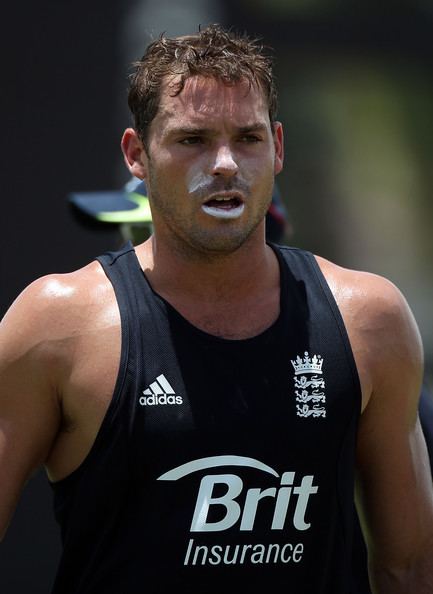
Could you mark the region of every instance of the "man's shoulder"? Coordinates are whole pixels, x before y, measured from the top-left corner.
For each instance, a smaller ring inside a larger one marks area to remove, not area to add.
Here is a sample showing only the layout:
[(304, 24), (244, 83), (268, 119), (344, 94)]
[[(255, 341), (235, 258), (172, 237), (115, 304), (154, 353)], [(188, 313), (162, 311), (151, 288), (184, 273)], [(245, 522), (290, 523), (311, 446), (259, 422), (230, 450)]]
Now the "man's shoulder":
[(93, 261), (83, 267), (69, 273), (51, 273), (38, 278), (31, 283), (24, 289), (13, 303), (6, 315), (5, 320), (10, 314), (17, 315), (23, 315), (40, 316), (49, 315), (57, 311), (66, 315), (75, 307), (82, 307), (93, 302), (95, 296), (109, 286), (109, 282), (98, 261)]
[(390, 280), (375, 273), (345, 268), (319, 256), (315, 256), (317, 262), (332, 291), (337, 302), (342, 307), (349, 306), (360, 314), (364, 313), (368, 318), (372, 318), (376, 322), (376, 316), (394, 316), (406, 311), (408, 307), (406, 300), (397, 286)]
[(34, 349), (40, 350), (44, 345), (54, 345), (67, 340), (83, 330), (97, 312), (111, 296), (111, 286), (98, 262), (94, 261), (84, 267), (69, 273), (49, 274), (39, 278), (26, 287), (13, 303), (0, 323), (0, 343), (5, 349), (5, 340), (10, 347), (29, 352)]
[(406, 369), (419, 378), (422, 368), (423, 353), (420, 334), (412, 312), (404, 296), (394, 283), (384, 277), (372, 273), (344, 268), (319, 257), (315, 257), (331, 289), (344, 320), (360, 369), (368, 370), (368, 374), (372, 376), (373, 384), (377, 383), (378, 376), (389, 377), (398, 369), (401, 375)]

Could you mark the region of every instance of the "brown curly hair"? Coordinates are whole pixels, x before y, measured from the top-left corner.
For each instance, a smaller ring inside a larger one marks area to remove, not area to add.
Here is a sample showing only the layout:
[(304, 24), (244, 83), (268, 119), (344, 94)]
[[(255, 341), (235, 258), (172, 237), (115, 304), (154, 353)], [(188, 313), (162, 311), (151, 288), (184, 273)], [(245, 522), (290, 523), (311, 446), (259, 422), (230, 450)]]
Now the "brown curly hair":
[(196, 34), (173, 38), (168, 38), (163, 34), (155, 41), (150, 44), (142, 58), (133, 64), (135, 70), (130, 77), (130, 85), (128, 97), (128, 104), (133, 116), (134, 126), (141, 140), (146, 144), (147, 130), (158, 110), (162, 83), (166, 76), (177, 76), (178, 80), (173, 92), (173, 97), (181, 92), (187, 79), (192, 76), (198, 75), (216, 78), (231, 86), (242, 80), (246, 80), (250, 85), (257, 85), (263, 90), (268, 106), (271, 124), (275, 121), (277, 108), (277, 95), (272, 68), (272, 60), (258, 40), (224, 29), (218, 25), (210, 25)]

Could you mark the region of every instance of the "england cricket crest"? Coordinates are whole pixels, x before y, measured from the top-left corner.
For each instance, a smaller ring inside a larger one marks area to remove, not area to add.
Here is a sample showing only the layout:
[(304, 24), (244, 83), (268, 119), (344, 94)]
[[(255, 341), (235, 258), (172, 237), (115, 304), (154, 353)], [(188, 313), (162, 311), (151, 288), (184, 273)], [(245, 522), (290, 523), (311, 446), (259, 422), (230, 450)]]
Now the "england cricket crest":
[(294, 384), (296, 399), (296, 414), (300, 417), (306, 418), (310, 417), (315, 418), (326, 418), (326, 407), (325, 382), (322, 369), (323, 361), (322, 356), (314, 354), (311, 358), (307, 350), (302, 358), (298, 355), (295, 360), (290, 360), (294, 369)]

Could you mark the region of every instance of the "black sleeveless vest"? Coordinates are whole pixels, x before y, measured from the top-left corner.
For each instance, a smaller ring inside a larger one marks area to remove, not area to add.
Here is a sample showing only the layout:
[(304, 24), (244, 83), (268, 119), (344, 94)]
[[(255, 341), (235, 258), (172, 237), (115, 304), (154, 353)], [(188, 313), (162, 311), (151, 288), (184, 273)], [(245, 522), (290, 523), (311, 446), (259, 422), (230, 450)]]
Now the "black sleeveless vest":
[(121, 363), (113, 397), (91, 452), (78, 470), (54, 486), (56, 516), (62, 528), (63, 552), (53, 592), (57, 594), (200, 594), (279, 591), (297, 594), (348, 594), (351, 590), (351, 532), (353, 508), (355, 438), (361, 403), (359, 381), (347, 335), (335, 301), (313, 256), (298, 249), (274, 247), (281, 270), (281, 311), (278, 320), (259, 336), (244, 340), (225, 340), (198, 330), (152, 290), (141, 269), (132, 245), (98, 258), (113, 285), (120, 310), (122, 329)]

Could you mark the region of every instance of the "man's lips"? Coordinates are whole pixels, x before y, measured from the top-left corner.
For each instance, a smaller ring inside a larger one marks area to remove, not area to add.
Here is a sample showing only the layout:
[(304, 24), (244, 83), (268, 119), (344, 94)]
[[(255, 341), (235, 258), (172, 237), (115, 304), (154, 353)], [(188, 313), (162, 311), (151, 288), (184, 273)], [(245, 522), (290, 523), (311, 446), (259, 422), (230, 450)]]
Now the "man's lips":
[(239, 194), (231, 192), (225, 192), (220, 194), (215, 194), (202, 205), (202, 210), (207, 214), (215, 218), (232, 219), (240, 217), (244, 210), (245, 206), (243, 201)]
[(216, 197), (206, 201), (204, 205), (211, 206), (217, 208), (229, 209), (237, 207), (243, 203), (238, 197), (229, 196), (225, 197)]

